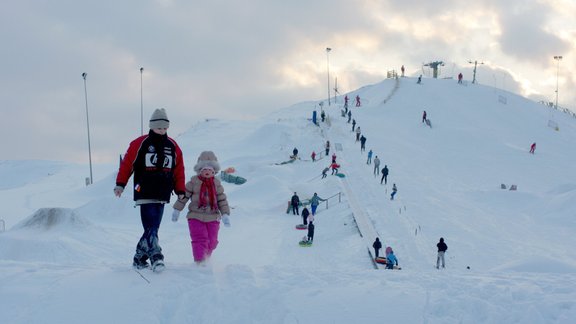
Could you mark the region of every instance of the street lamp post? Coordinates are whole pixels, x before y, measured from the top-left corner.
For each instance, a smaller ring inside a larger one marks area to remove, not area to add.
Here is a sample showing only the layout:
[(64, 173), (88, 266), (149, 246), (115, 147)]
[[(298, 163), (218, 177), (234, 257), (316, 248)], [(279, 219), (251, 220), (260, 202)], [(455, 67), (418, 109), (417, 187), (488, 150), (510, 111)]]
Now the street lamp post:
[(555, 105), (556, 111), (558, 108), (558, 84), (559, 68), (559, 64), (563, 57), (561, 56), (555, 56), (553, 57), (557, 62), (557, 70), (556, 94), (556, 98)]
[(473, 63), (470, 59), (469, 63), (471, 64), (474, 63), (473, 78), (472, 84), (476, 83), (476, 75), (477, 65), (480, 64), (485, 64), (482, 62), (474, 61)]
[(141, 80), (141, 135), (143, 135), (143, 85), (143, 81), (142, 83), (143, 78), (142, 76), (144, 68), (142, 67), (140, 68)]
[(89, 159), (90, 177), (88, 185), (93, 183), (93, 174), (92, 169), (91, 152), (90, 135), (89, 120), (88, 105), (87, 94), (87, 90), (86, 81), (87, 73), (83, 72), (82, 75), (84, 82), (85, 101), (86, 115), (87, 127), (88, 147)]
[(330, 99), (330, 83), (329, 66), (329, 53), (331, 50), (332, 49), (328, 47), (326, 48), (327, 60), (327, 79), (328, 87), (327, 85), (328, 93), (328, 102), (329, 106), (331, 104)]

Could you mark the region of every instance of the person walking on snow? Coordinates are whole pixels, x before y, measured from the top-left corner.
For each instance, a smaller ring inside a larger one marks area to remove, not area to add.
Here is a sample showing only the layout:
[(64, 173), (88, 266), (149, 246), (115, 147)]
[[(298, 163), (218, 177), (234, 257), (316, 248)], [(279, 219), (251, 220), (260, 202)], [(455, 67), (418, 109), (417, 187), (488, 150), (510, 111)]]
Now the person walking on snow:
[(291, 198), (291, 203), (293, 215), (299, 215), (299, 208), (300, 202), (299, 197), (295, 191), (294, 194)]
[(315, 161), (316, 153), (313, 151), (312, 150), (311, 158), (314, 163)]
[(401, 67), (401, 77), (404, 77), (405, 73), (404, 75), (405, 71), (405, 68), (403, 64)]
[(325, 199), (323, 199), (318, 196), (316, 192), (311, 199), (310, 197), (311, 212), (313, 216), (316, 214), (316, 210), (320, 202), (325, 201), (327, 200)]
[(148, 260), (150, 260), (154, 271), (161, 271), (164, 267), (164, 258), (159, 242), (158, 234), (164, 211), (164, 204), (169, 203), (171, 194), (173, 190), (179, 197), (183, 197), (185, 193), (185, 172), (182, 152), (176, 141), (167, 136), (167, 131), (170, 123), (164, 108), (154, 110), (149, 123), (149, 133), (139, 137), (131, 142), (120, 164), (114, 189), (114, 195), (120, 198), (130, 178), (134, 174), (133, 182), (134, 186), (133, 198), (136, 206), (140, 206), (140, 217), (144, 231), (137, 244), (135, 254), (133, 258), (133, 266), (138, 269), (149, 267)]
[(327, 140), (325, 146), (325, 153), (327, 157), (329, 155), (330, 147), (330, 142), (331, 141)]
[(298, 149), (296, 148), (293, 149), (293, 154), (291, 158), (295, 160), (298, 158)]
[(384, 184), (387, 184), (387, 178), (389, 171), (387, 167), (387, 165), (386, 164), (382, 170), (382, 172), (381, 185), (384, 180)]
[(380, 160), (377, 155), (376, 157), (375, 155), (374, 164), (374, 175), (379, 175), (379, 172)]
[(340, 168), (340, 165), (335, 162), (331, 164), (332, 172), (331, 174), (333, 175), (338, 173), (338, 169)]
[(427, 114), (426, 111), (423, 111), (422, 118), (422, 123), (425, 123), (427, 118)]
[(444, 256), (447, 249), (448, 248), (442, 237), (441, 237), (439, 241), (439, 243), (437, 243), (438, 254), (437, 257), (437, 263), (436, 268), (439, 269), (440, 263), (442, 264), (442, 268), (445, 268), (445, 261)]
[(374, 242), (372, 246), (374, 248), (375, 254), (375, 258), (378, 258), (379, 256), (379, 251), (382, 247), (382, 245), (378, 237), (377, 237)]
[(386, 269), (394, 269), (394, 266), (398, 266), (398, 260), (394, 254), (393, 250), (389, 247), (387, 248), (386, 263)]
[(359, 126), (356, 129), (356, 141), (357, 143), (360, 139), (361, 130)]
[(307, 225), (308, 223), (307, 218), (309, 217), (310, 213), (307, 208), (307, 207), (304, 206), (302, 211), (301, 214), (303, 221), (303, 225)]
[(459, 73), (458, 76), (458, 83), (461, 84), (462, 84), (462, 81), (463, 77), (462, 73)]
[(361, 145), (361, 152), (364, 152), (365, 150), (366, 137), (363, 134), (360, 139)]
[(218, 245), (218, 235), (221, 221), (226, 227), (230, 227), (230, 209), (224, 189), (219, 179), (213, 176), (220, 171), (220, 166), (216, 157), (212, 151), (203, 151), (200, 155), (194, 168), (196, 175), (191, 178), (186, 184), (186, 192), (184, 196), (176, 201), (173, 206), (174, 209), (172, 217), (172, 221), (177, 222), (180, 213), (189, 201), (187, 216), (186, 214), (191, 241), (193, 257), (196, 264), (203, 265), (210, 257)]
[(324, 111), (322, 109), (321, 114), (321, 121), (324, 122), (325, 120), (326, 115)]
[(308, 225), (308, 229), (307, 238), (308, 242), (313, 242), (314, 234), (315, 230), (315, 226), (311, 221)]
[(352, 121), (352, 130), (354, 133), (355, 130), (356, 122), (354, 118)]
[(371, 150), (369, 150), (367, 159), (367, 163), (368, 165), (371, 164), (372, 160), (373, 151)]
[(536, 148), (536, 144), (535, 142), (530, 146), (530, 150), (529, 153), (534, 154)]
[(336, 163), (336, 159), (337, 157), (335, 153), (333, 153), (332, 158), (332, 163)]
[(323, 169), (322, 174), (322, 179), (327, 177), (327, 173), (330, 169), (330, 167), (327, 167)]
[(356, 98), (356, 107), (360, 107), (361, 105), (361, 103), (359, 95), (357, 95)]
[(394, 182), (393, 186), (390, 200), (394, 200), (394, 198), (397, 193), (397, 188)]
[(421, 84), (422, 79), (422, 75), (420, 75), (417, 80), (417, 84)]
[(351, 121), (351, 114), (352, 116), (351, 111), (350, 109), (348, 112), (348, 118), (347, 123), (350, 123)]

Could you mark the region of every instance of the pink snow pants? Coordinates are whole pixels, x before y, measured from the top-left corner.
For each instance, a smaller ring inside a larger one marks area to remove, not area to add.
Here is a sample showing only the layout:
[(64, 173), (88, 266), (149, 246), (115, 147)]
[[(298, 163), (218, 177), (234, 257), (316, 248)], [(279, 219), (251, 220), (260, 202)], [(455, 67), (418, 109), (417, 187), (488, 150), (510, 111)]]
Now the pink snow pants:
[(213, 251), (218, 246), (218, 234), (220, 225), (220, 221), (203, 222), (196, 219), (188, 219), (188, 223), (191, 240), (193, 256), (195, 262), (201, 262), (210, 257)]

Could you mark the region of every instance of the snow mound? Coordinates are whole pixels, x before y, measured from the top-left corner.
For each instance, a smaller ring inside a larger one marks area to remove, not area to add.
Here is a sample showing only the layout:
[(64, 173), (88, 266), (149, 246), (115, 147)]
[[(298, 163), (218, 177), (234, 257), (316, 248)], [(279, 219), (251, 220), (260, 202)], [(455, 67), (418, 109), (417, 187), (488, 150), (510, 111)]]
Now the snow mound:
[(576, 263), (570, 263), (565, 261), (567, 260), (559, 261), (544, 257), (536, 257), (534, 258), (515, 260), (495, 268), (494, 270), (506, 272), (522, 272), (545, 273), (570, 274), (576, 273)]
[(67, 208), (41, 208), (35, 212), (32, 216), (15, 225), (14, 229), (40, 229), (51, 230), (64, 227), (71, 227), (76, 229), (81, 228), (85, 228), (91, 226), (91, 223), (78, 215), (71, 209)]

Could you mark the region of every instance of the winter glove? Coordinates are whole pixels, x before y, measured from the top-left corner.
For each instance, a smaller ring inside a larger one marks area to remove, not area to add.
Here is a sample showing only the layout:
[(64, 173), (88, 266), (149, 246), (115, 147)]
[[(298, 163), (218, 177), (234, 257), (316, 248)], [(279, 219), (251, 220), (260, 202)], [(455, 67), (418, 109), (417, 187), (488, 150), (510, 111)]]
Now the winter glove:
[(176, 209), (174, 209), (172, 215), (172, 220), (173, 222), (177, 222), (179, 217), (180, 211)]
[(231, 226), (229, 216), (230, 215), (224, 214), (221, 219), (225, 227), (229, 227)]
[(121, 197), (122, 194), (124, 190), (124, 188), (120, 186), (115, 186), (114, 191), (115, 196), (120, 197)]

